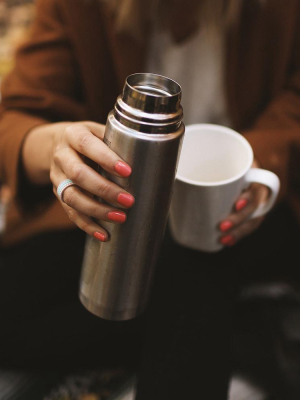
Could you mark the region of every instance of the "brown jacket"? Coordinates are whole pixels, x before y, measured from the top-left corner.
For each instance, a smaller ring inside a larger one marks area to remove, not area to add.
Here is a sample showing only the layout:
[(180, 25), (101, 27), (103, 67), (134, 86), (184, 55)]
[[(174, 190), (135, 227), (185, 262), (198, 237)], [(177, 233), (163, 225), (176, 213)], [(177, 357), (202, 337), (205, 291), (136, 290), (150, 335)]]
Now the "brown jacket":
[[(96, 0), (37, 0), (37, 17), (33, 26), (30, 40), (18, 50), (15, 69), (3, 82), (0, 115), (0, 178), (9, 184), (16, 199), (9, 212), (8, 230), (2, 241), (5, 245), (17, 242), (30, 235), (43, 231), (73, 226), (49, 188), (34, 188), (27, 184), (20, 172), (20, 150), (25, 136), (30, 129), (39, 124), (61, 121), (91, 120), (105, 123), (107, 114), (111, 110), (127, 76), (131, 73), (143, 71), (150, 23), (145, 12), (150, 0), (119, 0), (115, 2)], [(255, 155), (264, 167), (277, 173), (282, 181), (282, 194), (287, 194), (288, 182), (289, 148), (292, 142), (300, 139), (300, 0), (267, 0), (262, 7), (259, 0), (248, 0), (243, 2), (243, 7), (239, 21), (229, 29), (227, 40), (226, 73), (226, 87), (229, 112), (235, 128), (243, 133), (253, 146)], [(175, 29), (180, 22), (185, 33), (189, 20), (174, 20)], [(110, 6), (118, 3), (118, 8)], [(299, 203), (294, 201), (297, 209)]]

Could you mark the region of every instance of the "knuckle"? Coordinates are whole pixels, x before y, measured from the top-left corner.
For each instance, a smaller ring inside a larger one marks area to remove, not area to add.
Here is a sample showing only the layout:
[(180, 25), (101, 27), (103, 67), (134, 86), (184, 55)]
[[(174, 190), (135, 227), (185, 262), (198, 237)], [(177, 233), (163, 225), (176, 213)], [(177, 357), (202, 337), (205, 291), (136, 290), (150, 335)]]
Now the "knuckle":
[(111, 186), (109, 182), (105, 181), (103, 182), (102, 182), (99, 188), (100, 196), (106, 198), (104, 197), (109, 197), (111, 192)]
[(85, 150), (89, 145), (91, 141), (91, 135), (87, 132), (82, 130), (84, 129), (80, 128), (78, 130), (78, 136), (77, 140), (78, 150), (79, 152), (83, 153)]
[(244, 214), (243, 216), (241, 212), (240, 213), (236, 213), (231, 215), (229, 219), (230, 219), (233, 224), (234, 227), (239, 225), (244, 221), (245, 217)]
[(100, 207), (96, 205), (94, 204), (90, 206), (89, 211), (89, 215), (97, 218), (100, 218), (100, 213), (101, 215), (99, 208)]
[(64, 204), (65, 202), (69, 207), (74, 207), (76, 200), (75, 202), (76, 193), (75, 189), (73, 187), (69, 187), (64, 191), (62, 199), (63, 199)]
[(91, 229), (91, 227), (89, 222), (89, 218), (79, 218), (78, 221), (77, 226), (82, 230), (88, 234)]
[(108, 145), (105, 145), (106, 147), (102, 155), (101, 160), (101, 164), (106, 166), (110, 166), (111, 162), (111, 152), (107, 146)]
[(74, 181), (74, 182), (78, 182), (84, 177), (82, 177), (84, 169), (84, 167), (83, 165), (78, 163), (74, 163), (71, 167), (70, 170), (70, 179)]
[(262, 184), (258, 183), (253, 183), (252, 186), (253, 192), (255, 192), (260, 191), (263, 186)]
[(84, 221), (82, 223), (81, 221), (80, 228), (81, 229), (87, 233), (88, 233), (90, 229), (89, 230), (90, 226), (89, 223), (88, 223)]
[(252, 183), (251, 185), (247, 190), (243, 192), (241, 198), (245, 199), (249, 202), (251, 202), (253, 198), (256, 191), (255, 186), (254, 188)]
[(260, 197), (259, 192), (255, 192), (253, 195), (253, 196), (251, 200), (251, 205), (253, 208), (254, 209), (259, 205), (260, 201)]
[(69, 137), (69, 136), (74, 134), (74, 126), (75, 125), (71, 124), (67, 126), (66, 126), (64, 131), (66, 136)]
[(56, 146), (53, 151), (52, 159), (53, 159), (54, 164), (59, 165), (60, 165), (61, 159), (61, 152), (59, 150), (57, 146)]
[(240, 233), (239, 235), (240, 237), (244, 237), (248, 235), (254, 231), (256, 227), (256, 223), (253, 221), (248, 221), (250, 222), (246, 222), (240, 226), (239, 233)]
[(249, 218), (256, 208), (255, 203), (252, 201), (248, 201), (248, 202), (244, 209), (241, 210), (236, 213), (235, 212), (235, 217), (239, 224), (240, 223), (241, 223)]
[(67, 214), (69, 218), (72, 222), (75, 222), (77, 213), (76, 212), (74, 209), (68, 208), (67, 213)]

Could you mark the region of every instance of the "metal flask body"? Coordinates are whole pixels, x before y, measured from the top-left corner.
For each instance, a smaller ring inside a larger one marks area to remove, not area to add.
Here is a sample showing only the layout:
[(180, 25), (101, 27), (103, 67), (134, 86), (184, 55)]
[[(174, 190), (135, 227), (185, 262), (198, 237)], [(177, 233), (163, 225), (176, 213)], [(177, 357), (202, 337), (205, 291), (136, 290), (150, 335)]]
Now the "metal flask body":
[(89, 311), (102, 318), (112, 320), (129, 320), (141, 314), (146, 306), (157, 257), (164, 234), (184, 129), (182, 108), (180, 104), (181, 96), (181, 88), (176, 82), (159, 75), (142, 73), (132, 75), (127, 78), (122, 95), (118, 97), (114, 108), (108, 116), (104, 140), (108, 146), (132, 167), (132, 175), (128, 178), (118, 178), (102, 170), (101, 174), (117, 184), (135, 197), (135, 205), (127, 211), (127, 220), (123, 225), (99, 221), (109, 234), (109, 240), (103, 243), (91, 237), (87, 237), (79, 292), (80, 300)]

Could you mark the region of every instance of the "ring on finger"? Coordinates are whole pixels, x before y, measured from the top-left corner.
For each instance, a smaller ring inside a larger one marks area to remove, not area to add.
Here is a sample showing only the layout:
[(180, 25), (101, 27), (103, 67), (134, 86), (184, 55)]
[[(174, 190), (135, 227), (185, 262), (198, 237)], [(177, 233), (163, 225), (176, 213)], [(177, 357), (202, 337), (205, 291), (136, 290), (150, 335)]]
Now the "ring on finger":
[(70, 187), (71, 186), (76, 186), (76, 184), (70, 179), (65, 179), (58, 185), (57, 190), (57, 194), (59, 199), (63, 202), (64, 202), (63, 198), (63, 194), (66, 188)]

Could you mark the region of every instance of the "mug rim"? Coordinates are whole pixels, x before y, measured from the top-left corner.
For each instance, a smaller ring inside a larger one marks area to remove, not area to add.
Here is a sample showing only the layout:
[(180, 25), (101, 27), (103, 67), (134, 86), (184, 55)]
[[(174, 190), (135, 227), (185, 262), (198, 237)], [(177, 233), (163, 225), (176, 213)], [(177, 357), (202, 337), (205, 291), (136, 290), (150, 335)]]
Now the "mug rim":
[[(226, 134), (234, 137), (244, 144), (248, 152), (250, 157), (249, 162), (245, 168), (238, 174), (228, 179), (224, 180), (217, 181), (211, 182), (206, 182), (198, 181), (186, 178), (182, 176), (177, 172), (176, 175), (176, 180), (186, 183), (190, 185), (210, 187), (226, 185), (236, 181), (244, 176), (248, 172), (252, 165), (254, 156), (253, 154), (253, 150), (250, 144), (241, 134), (234, 130), (230, 128), (221, 125), (213, 124), (190, 124), (185, 127), (185, 133), (195, 130), (203, 129), (215, 131), (221, 131)], [(180, 164), (180, 158), (179, 161)]]

